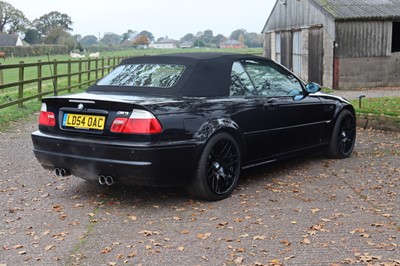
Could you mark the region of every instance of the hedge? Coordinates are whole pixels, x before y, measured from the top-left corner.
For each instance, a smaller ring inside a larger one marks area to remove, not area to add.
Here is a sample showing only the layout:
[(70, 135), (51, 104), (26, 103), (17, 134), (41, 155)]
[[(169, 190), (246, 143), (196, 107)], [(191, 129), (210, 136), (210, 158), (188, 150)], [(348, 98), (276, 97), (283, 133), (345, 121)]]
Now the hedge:
[(29, 46), (12, 46), (0, 47), (0, 51), (6, 53), (6, 57), (23, 57), (38, 56), (50, 54), (50, 55), (63, 54), (68, 54), (68, 46), (64, 45), (33, 45)]

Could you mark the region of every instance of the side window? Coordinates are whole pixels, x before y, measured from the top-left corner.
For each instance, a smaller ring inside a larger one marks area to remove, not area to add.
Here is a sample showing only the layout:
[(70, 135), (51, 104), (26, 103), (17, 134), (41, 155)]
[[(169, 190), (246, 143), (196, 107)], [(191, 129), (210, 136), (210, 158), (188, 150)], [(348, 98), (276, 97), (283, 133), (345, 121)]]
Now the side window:
[(246, 96), (257, 95), (254, 86), (245, 70), (239, 62), (234, 62), (233, 66), (232, 67), (231, 77), (230, 92), (230, 96)]
[(293, 75), (277, 65), (272, 62), (264, 61), (266, 62), (260, 62), (252, 60), (243, 60), (242, 64), (249, 75), (255, 86), (259, 94), (263, 96), (270, 97), (293, 96), (298, 95), (303, 93), (303, 90), (299, 80)]

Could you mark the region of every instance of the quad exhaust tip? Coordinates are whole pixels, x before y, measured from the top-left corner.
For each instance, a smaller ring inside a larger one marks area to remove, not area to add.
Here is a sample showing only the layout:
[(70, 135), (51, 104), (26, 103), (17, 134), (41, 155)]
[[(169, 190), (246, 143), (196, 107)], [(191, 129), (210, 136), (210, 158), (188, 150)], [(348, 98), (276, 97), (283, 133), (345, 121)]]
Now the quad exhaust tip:
[(99, 184), (101, 185), (105, 185), (109, 186), (113, 185), (115, 181), (114, 177), (110, 176), (100, 175), (98, 179)]
[(54, 170), (54, 174), (59, 177), (64, 177), (70, 175), (69, 173), (66, 169), (62, 168), (55, 168)]

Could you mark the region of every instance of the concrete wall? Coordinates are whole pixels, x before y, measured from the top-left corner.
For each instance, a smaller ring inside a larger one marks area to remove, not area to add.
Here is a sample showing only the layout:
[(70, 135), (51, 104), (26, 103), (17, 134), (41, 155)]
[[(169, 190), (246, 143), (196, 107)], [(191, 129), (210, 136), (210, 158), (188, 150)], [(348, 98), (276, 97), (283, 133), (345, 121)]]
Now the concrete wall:
[(388, 87), (400, 87), (400, 53), (395, 53), (388, 57), (351, 58), (340, 58), (339, 69), (339, 89), (356, 89), (365, 88)]

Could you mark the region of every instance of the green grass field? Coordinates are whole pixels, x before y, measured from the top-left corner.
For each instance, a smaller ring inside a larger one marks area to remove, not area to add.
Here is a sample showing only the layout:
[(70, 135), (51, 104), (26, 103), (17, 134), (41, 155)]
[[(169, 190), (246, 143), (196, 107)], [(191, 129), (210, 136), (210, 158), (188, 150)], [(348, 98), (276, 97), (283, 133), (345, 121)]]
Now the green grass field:
[(398, 116), (400, 116), (400, 97), (382, 97), (380, 98), (367, 98), (362, 100), (362, 105), (360, 109), (359, 106), (359, 102), (357, 99), (351, 100), (351, 102), (355, 108), (357, 113), (367, 113), (379, 115)]

